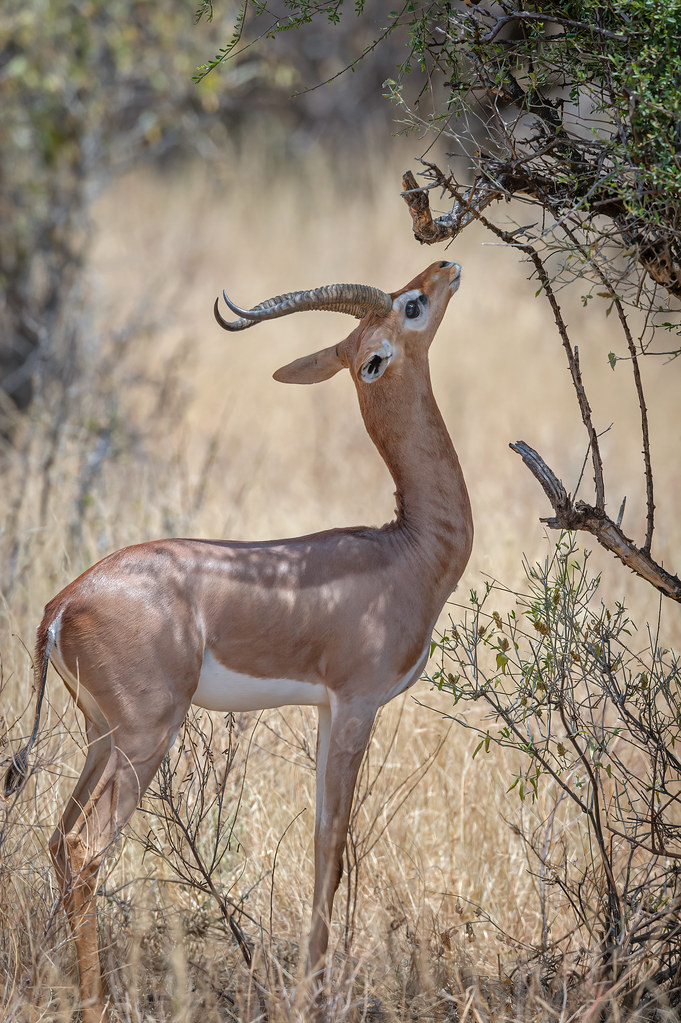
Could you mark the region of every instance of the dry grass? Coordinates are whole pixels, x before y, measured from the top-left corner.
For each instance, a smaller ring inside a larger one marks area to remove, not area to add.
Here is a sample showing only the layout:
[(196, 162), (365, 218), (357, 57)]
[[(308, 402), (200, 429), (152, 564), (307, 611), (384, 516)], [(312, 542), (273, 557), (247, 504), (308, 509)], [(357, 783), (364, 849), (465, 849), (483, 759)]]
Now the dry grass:
[[(421, 251), (411, 240), (395, 174), (363, 181), (360, 192), (345, 169), (313, 158), (299, 178), (287, 167), (272, 184), (262, 160), (236, 155), (218, 171), (190, 168), (169, 178), (143, 172), (113, 186), (98, 202), (90, 284), (97, 311), (92, 334), (103, 338), (95, 382), (70, 410), (54, 461), (46, 471), (45, 442), (52, 424), (38, 419), (24, 457), (6, 473), (0, 616), (4, 721), (14, 743), (26, 733), (32, 716), (29, 649), (42, 604), (72, 577), (115, 547), (164, 534), (246, 538), (292, 535), (345, 523), (387, 521), (393, 510), (390, 480), (363, 431), (349, 379), (337, 378), (315, 388), (282, 387), (270, 378), (277, 366), (343, 335), (345, 320), (313, 313), (229, 339), (212, 323), (212, 299), (223, 286), (246, 305), (287, 289), (351, 278), (394, 290), (443, 253)], [(534, 979), (507, 978), (542, 934), (533, 865), (511, 823), (532, 830), (547, 810), (505, 794), (513, 768), (499, 756), (470, 759), (476, 740), (406, 696), (383, 711), (365, 768), (352, 839), (362, 859), (357, 884), (338, 893), (332, 1019), (568, 1019), (575, 1006), (546, 1006)], [(477, 529), (473, 557), (458, 592), (461, 600), (487, 573), (513, 586), (521, 581), (521, 552), (540, 557), (548, 544), (537, 518), (548, 510), (538, 486), (507, 445), (521, 437), (538, 448), (572, 490), (584, 455), (585, 440), (552, 322), (511, 252), (490, 246), (472, 229), (448, 252), (464, 265), (464, 281), (433, 349), (435, 389), (468, 478)], [(259, 1006), (242, 961), (212, 899), (176, 882), (168, 863), (143, 850), (153, 818), (140, 812), (104, 878), (100, 912), (104, 965), (113, 1001), (124, 1020), (256, 1019)], [(271, 991), (270, 1020), (292, 1019), (298, 949), (306, 933), (311, 895), (314, 726), (309, 714), (295, 710), (242, 718), (228, 792), (242, 796), (220, 879), (248, 914), (241, 924), (256, 949), (256, 969)], [(5, 980), (0, 999), (13, 1021), (68, 1020), (76, 1000), (73, 952), (56, 897), (46, 846), (60, 804), (82, 761), (83, 738), (56, 676), (50, 677), (50, 707), (37, 756), (43, 767), (2, 822), (0, 929)], [(613, 374), (605, 356), (621, 342), (599, 308), (584, 311), (575, 298), (568, 311), (600, 428), (616, 423), (603, 442), (612, 504), (629, 495), (624, 528), (639, 535), (644, 521), (634, 389), (622, 363)], [(675, 377), (661, 361), (647, 363), (659, 520), (657, 559), (677, 568), (680, 545), (678, 445), (681, 421)], [(607, 596), (623, 597), (640, 623), (658, 613), (651, 589), (596, 551)], [(112, 440), (82, 510), (77, 509), (77, 487), (104, 423)], [(681, 646), (678, 616), (671, 608), (662, 623), (671, 645)], [(420, 683), (418, 697), (446, 712), (449, 699)], [(223, 719), (215, 722), (217, 749), (228, 741)], [(130, 323), (155, 325), (126, 339)]]

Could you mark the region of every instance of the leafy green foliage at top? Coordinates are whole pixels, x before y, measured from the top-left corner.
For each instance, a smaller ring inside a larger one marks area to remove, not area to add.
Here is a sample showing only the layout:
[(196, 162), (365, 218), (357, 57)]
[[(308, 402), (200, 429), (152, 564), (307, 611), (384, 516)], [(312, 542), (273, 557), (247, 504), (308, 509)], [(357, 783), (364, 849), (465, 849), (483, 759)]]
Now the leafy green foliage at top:
[(610, 96), (618, 100), (617, 117), (619, 124), (626, 126), (626, 142), (621, 140), (622, 148), (630, 154), (632, 163), (639, 169), (638, 197), (629, 199), (635, 210), (649, 198), (662, 198), (666, 192), (666, 202), (659, 211), (663, 218), (667, 203), (681, 203), (681, 0), (659, 4), (646, 0), (622, 5), (628, 37), (626, 43), (603, 43), (604, 69), (600, 65), (601, 61), (593, 61), (593, 73), (604, 92), (607, 88)]
[[(516, 194), (541, 207), (563, 228), (554, 232), (545, 225), (534, 235), (557, 251), (573, 255), (569, 273), (599, 277), (593, 266), (612, 275), (612, 289), (629, 290), (639, 298), (641, 279), (651, 279), (673, 296), (681, 296), (681, 0), (570, 0), (566, 3), (523, 3), (518, 0), (467, 2), (460, 0), (407, 0), (383, 16), (383, 25), (357, 59), (367, 56), (399, 27), (409, 42), (387, 85), (407, 124), (444, 133), (451, 156), (464, 160), (458, 185), (462, 191), (475, 178), (470, 207), (479, 214), (490, 202)], [(237, 25), (241, 35), (248, 12), (270, 12), (269, 35), (298, 28), (318, 17), (337, 24), (342, 14), (369, 17), (364, 3), (285, 0), (278, 18), (259, 0), (243, 0)], [(454, 217), (452, 233), (461, 228)]]
[(510, 41), (500, 34), (490, 40), (490, 33), (473, 41), (472, 52), (483, 65), (498, 64), (497, 84), (502, 89), (514, 77), (522, 76), (524, 110), (541, 115), (541, 105), (548, 105), (554, 110), (554, 131), (575, 147), (571, 153), (565, 150), (561, 170), (582, 210), (593, 210), (620, 203), (623, 220), (637, 219), (649, 229), (667, 231), (677, 259), (681, 216), (681, 1), (675, 0), (662, 4), (649, 0), (602, 2), (595, 0), (577, 0), (564, 4), (537, 5), (547, 20), (526, 20), (518, 37)]

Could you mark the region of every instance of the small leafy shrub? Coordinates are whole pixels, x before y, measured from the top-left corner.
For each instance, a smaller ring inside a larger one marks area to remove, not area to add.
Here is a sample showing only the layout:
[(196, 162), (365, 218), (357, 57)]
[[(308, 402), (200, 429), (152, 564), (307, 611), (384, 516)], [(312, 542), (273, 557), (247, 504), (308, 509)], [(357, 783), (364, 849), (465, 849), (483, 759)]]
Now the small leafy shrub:
[[(588, 551), (579, 550), (573, 534), (564, 533), (544, 563), (525, 564), (526, 590), (512, 593), (495, 582), (486, 582), (484, 593), (472, 592), (463, 619), (452, 624), (438, 642), (440, 662), (432, 682), (453, 696), (452, 718), (481, 733), (475, 755), (491, 752), (494, 747), (516, 754), (508, 790), (533, 806), (541, 824), (524, 837), (537, 871), (544, 934), (535, 951), (547, 980), (565, 971), (614, 985), (624, 1000), (637, 1008), (661, 998), (680, 1004), (681, 929), (679, 925), (681, 840), (680, 783), (681, 665), (650, 628), (641, 637), (622, 603), (610, 609), (598, 601), (599, 577), (590, 573)], [(489, 712), (482, 717), (471, 715), (470, 703), (479, 703)], [(555, 934), (551, 918), (562, 921)]]

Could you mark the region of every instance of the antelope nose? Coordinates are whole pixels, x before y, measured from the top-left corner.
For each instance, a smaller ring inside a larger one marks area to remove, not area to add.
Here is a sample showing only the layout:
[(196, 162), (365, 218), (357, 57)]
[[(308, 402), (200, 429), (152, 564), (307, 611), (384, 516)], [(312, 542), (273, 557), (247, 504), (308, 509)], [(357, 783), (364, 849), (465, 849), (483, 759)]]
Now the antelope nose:
[(443, 262), (439, 266), (449, 268), (449, 288), (451, 293), (454, 293), (459, 287), (461, 275), (461, 266), (455, 262)]

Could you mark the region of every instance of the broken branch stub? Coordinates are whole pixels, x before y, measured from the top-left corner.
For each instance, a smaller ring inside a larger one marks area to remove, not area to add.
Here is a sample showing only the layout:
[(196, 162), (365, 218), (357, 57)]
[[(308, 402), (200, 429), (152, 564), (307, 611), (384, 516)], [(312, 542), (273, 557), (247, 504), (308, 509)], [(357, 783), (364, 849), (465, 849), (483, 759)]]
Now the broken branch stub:
[(554, 510), (555, 516), (540, 519), (552, 529), (579, 530), (591, 533), (605, 549), (614, 554), (630, 569), (665, 595), (681, 603), (681, 579), (667, 571), (654, 561), (647, 550), (639, 548), (603, 510), (580, 501), (574, 502), (561, 482), (536, 451), (523, 441), (508, 445), (519, 455), (543, 488)]

